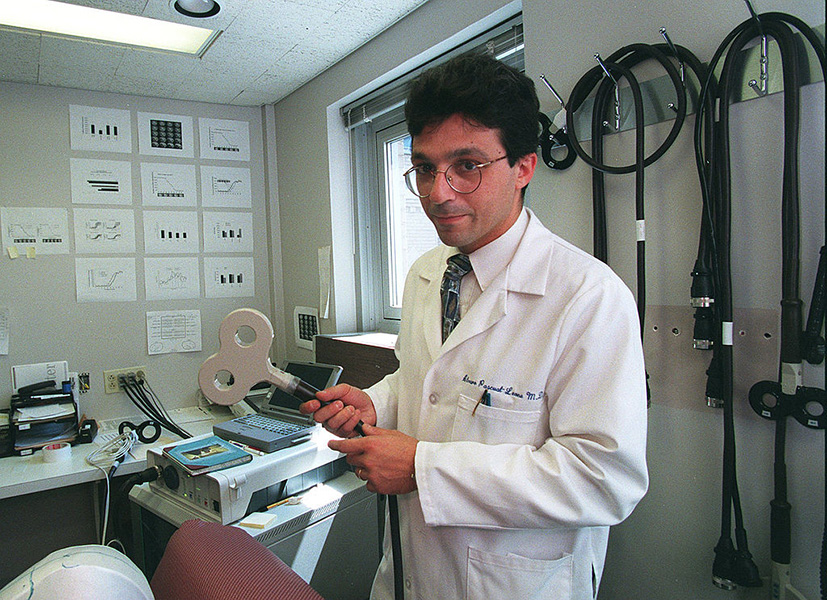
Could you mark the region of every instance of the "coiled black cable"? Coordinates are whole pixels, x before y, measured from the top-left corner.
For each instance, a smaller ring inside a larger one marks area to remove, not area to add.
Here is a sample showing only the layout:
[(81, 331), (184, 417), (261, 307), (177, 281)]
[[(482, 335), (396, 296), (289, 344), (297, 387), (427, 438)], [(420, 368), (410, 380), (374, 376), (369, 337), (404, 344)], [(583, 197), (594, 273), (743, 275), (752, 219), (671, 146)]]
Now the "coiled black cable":
[[(662, 157), (675, 141), (685, 120), (687, 108), (687, 97), (680, 73), (666, 52), (676, 52), (678, 62), (692, 55), (687, 49), (663, 45), (631, 44), (616, 51), (604, 62), (588, 71), (576, 84), (570, 96), (566, 114), (567, 129), (572, 147), (578, 156), (592, 167), (593, 192), (594, 256), (608, 264), (607, 225), (605, 202), (605, 174), (620, 174), (635, 173), (636, 265), (636, 298), (641, 337), (644, 333), (646, 302), (646, 269), (644, 185), (644, 169)], [(631, 69), (642, 62), (655, 60), (663, 67), (675, 88), (676, 96), (676, 117), (667, 137), (648, 157), (645, 153), (645, 122), (642, 96), (640, 87)], [(603, 157), (604, 116), (607, 112), (612, 94), (620, 94), (616, 87), (618, 77), (628, 82), (632, 96), (635, 118), (635, 162), (629, 165), (615, 166), (605, 164)], [(575, 114), (593, 90), (597, 85), (592, 112), (592, 157), (587, 154), (577, 138), (574, 123)], [(699, 66), (701, 62), (692, 56), (692, 63)], [(613, 74), (612, 79), (603, 75)], [(649, 393), (647, 374), (647, 398)]]
[[(784, 77), (784, 159), (782, 205), (782, 303), (781, 357), (779, 402), (791, 402), (790, 393), (795, 394), (796, 383), (789, 378), (801, 365), (801, 302), (798, 291), (799, 261), (798, 173), (799, 89), (797, 44), (791, 26), (799, 30), (813, 47), (824, 71), (824, 48), (814, 34), (800, 19), (781, 13), (766, 13), (744, 21), (725, 38), (710, 62), (707, 80), (701, 92), (701, 103), (713, 98), (718, 108), (717, 119), (710, 119), (699, 113), (695, 129), (696, 162), (701, 183), (704, 211), (704, 223), (698, 265), (711, 257), (715, 290), (715, 316), (720, 326), (714, 345), (713, 362), (720, 371), (724, 418), (724, 475), (722, 499), (722, 525), (713, 568), (713, 581), (723, 586), (733, 583), (749, 586), (760, 586), (760, 579), (747, 548), (735, 476), (735, 443), (732, 410), (732, 297), (730, 259), (731, 200), (728, 107), (736, 77), (737, 55), (757, 37), (769, 36), (775, 40), (780, 50)], [(784, 453), (786, 408), (774, 412), (776, 420), (775, 497), (772, 503), (771, 551), (773, 562), (789, 564), (790, 545), (789, 506), (786, 496), (786, 472)], [(738, 549), (734, 550), (730, 539), (731, 515), (734, 511)], [(719, 84), (714, 81), (713, 71), (723, 55), (724, 61)], [(822, 598), (824, 594), (824, 556), (822, 556)], [(713, 146), (707, 145), (711, 129)]]

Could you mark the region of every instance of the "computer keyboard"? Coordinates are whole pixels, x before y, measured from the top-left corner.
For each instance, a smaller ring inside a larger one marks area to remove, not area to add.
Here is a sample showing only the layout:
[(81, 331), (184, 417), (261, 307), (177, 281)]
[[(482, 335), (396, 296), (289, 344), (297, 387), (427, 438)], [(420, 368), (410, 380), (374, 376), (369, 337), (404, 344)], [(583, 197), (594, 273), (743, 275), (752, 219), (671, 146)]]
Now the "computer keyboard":
[(279, 434), (287, 434), (311, 427), (312, 425), (295, 423), (291, 423), (275, 420), (269, 417), (258, 414), (251, 414), (237, 419), (237, 422), (269, 431)]

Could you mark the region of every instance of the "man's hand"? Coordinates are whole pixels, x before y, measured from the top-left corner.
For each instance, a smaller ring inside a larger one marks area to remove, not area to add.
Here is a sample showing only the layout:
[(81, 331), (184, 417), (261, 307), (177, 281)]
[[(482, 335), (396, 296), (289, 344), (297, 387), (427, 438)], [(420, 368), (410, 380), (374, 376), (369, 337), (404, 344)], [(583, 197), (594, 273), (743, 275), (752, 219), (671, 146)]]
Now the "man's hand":
[(399, 431), (384, 429), (365, 424), (363, 428), (364, 437), (336, 440), (331, 440), (328, 444), (331, 449), (344, 453), (348, 463), (355, 467), (354, 471), (359, 478), (367, 481), (367, 489), (372, 492), (393, 495), (408, 493), (416, 489), (416, 482), (414, 478), (414, 459), (418, 440)]
[[(328, 431), (340, 437), (351, 437), (355, 435), (354, 429), (360, 420), (370, 425), (375, 425), (377, 416), (372, 401), (366, 393), (359, 389), (347, 384), (340, 384), (318, 392), (316, 396), (319, 400), (312, 400), (302, 403), (298, 409), (304, 414), (313, 414), (314, 420), (322, 424)], [(323, 405), (323, 401), (330, 404)]]

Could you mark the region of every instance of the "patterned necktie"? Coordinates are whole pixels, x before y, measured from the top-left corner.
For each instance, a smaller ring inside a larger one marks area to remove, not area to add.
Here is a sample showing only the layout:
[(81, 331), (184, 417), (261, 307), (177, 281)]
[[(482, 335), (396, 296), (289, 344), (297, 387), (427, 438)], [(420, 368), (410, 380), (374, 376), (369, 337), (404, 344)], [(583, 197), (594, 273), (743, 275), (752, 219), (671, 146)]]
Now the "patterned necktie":
[(471, 271), (472, 267), (468, 255), (458, 254), (448, 258), (448, 265), (444, 274), (441, 285), (442, 315), (442, 338), (443, 344), (460, 319), (459, 302), (460, 285), (462, 277)]

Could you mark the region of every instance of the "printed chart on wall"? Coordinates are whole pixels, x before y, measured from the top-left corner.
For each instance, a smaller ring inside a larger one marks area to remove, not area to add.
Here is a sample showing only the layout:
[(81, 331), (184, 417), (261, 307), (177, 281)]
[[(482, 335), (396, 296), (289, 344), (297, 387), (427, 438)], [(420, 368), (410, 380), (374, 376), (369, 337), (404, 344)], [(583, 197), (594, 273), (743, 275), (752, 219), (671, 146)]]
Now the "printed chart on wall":
[(147, 325), (147, 341), (148, 355), (181, 352), (194, 352), (202, 350), (201, 335), (201, 319), (199, 310), (181, 310), (179, 311), (152, 311), (146, 313)]
[(193, 129), (193, 117), (138, 112), (138, 130), (139, 150), (140, 154), (149, 155), (172, 156), (192, 158), (194, 154)]
[(79, 254), (101, 254), (134, 253), (136, 247), (134, 221), (134, 211), (130, 209), (84, 208), (75, 208), (74, 215), (75, 250)]
[(197, 254), (199, 249), (198, 217), (196, 211), (143, 211), (145, 254), (163, 254), (172, 253)]
[(2, 246), (7, 249), (19, 247), (25, 248), (29, 255), (46, 254), (68, 254), (70, 250), (68, 235), (68, 209), (46, 208), (0, 207), (0, 226), (2, 226)]
[(204, 253), (253, 253), (252, 213), (210, 212), (203, 212)]
[(69, 109), (70, 119), (70, 142), (72, 150), (80, 150), (128, 153), (132, 152), (131, 116), (129, 110), (103, 108), (75, 105), (70, 105)]
[(204, 257), (204, 266), (205, 296), (209, 298), (230, 297), (244, 297), (253, 296), (255, 291), (254, 274), (254, 262), (252, 257), (231, 257), (227, 258), (211, 257)]
[(213, 207), (250, 208), (252, 199), (251, 184), (251, 173), (249, 168), (241, 168), (214, 166), (201, 166), (201, 183), (202, 207)]
[(195, 207), (197, 202), (196, 197), (196, 173), (194, 165), (163, 164), (155, 163), (141, 163), (141, 177), (142, 197), (144, 206), (189, 207)]
[(212, 119), (201, 118), (199, 122), (200, 150), (202, 158), (245, 161), (250, 161), (250, 146), (249, 123), (243, 121)]
[(95, 204), (128, 205), (132, 204), (132, 166), (130, 162), (124, 161), (70, 158), (71, 187), (72, 202), (78, 204)]
[(198, 257), (158, 257), (152, 258), (146, 257), (144, 261), (146, 300), (150, 301), (157, 300), (200, 298), (200, 282)]
[(75, 258), (77, 302), (109, 301), (120, 302), (136, 300), (136, 267), (134, 258)]

